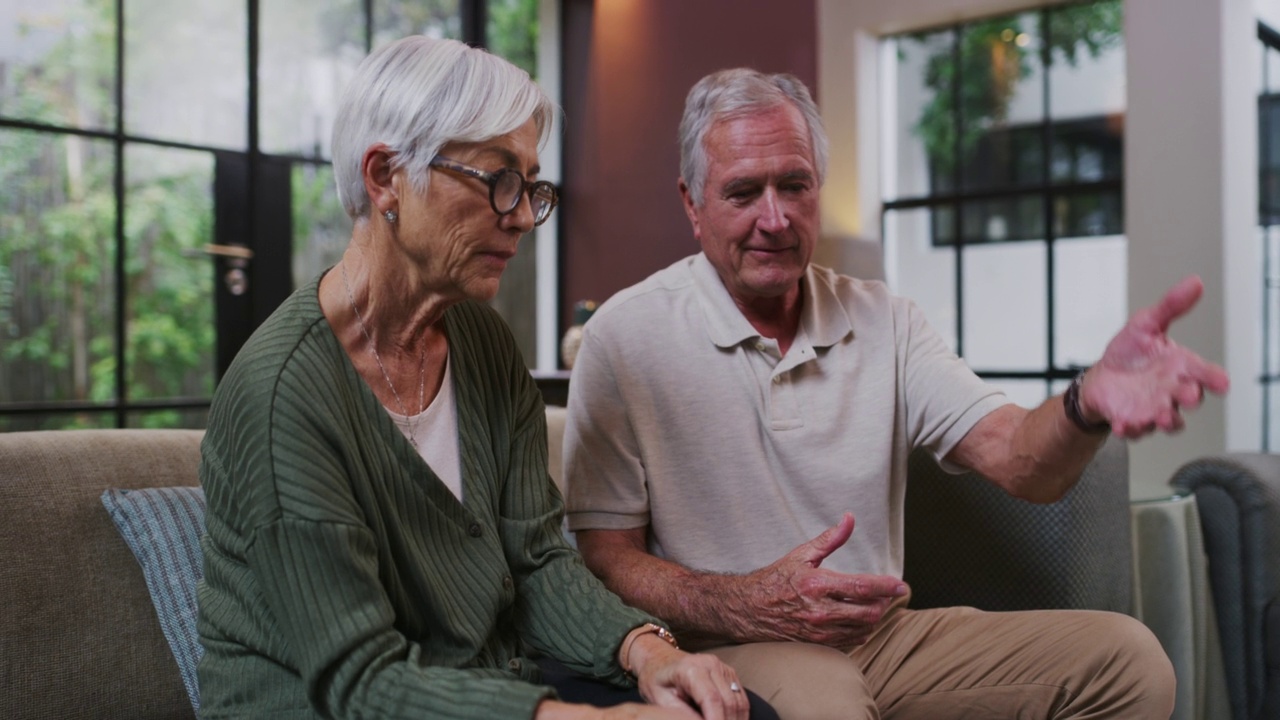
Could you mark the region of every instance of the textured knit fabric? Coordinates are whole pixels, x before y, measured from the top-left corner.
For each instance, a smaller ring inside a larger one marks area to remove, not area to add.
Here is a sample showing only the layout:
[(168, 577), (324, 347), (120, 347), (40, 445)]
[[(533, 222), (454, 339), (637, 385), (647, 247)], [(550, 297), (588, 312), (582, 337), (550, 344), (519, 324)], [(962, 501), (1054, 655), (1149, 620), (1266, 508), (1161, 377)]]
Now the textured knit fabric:
[(739, 311), (708, 260), (700, 254), (681, 261), (611, 298), (588, 321), (570, 385), (564, 459), (572, 530), (650, 527), (653, 552), (690, 568), (720, 572), (748, 572), (767, 565), (839, 521), (843, 511), (853, 511), (857, 526), (850, 541), (824, 561), (823, 567), (849, 573), (903, 574), (903, 496), (910, 449), (923, 446), (942, 459), (981, 417), (1007, 402), (1001, 393), (982, 382), (945, 345), (911, 302), (890, 295), (882, 282), (856, 280), (810, 265), (802, 281), (803, 305), (799, 331), (785, 357), (772, 339), (762, 338)]
[(196, 487), (171, 487), (135, 490), (107, 489), (102, 496), (102, 502), (141, 566), (160, 625), (172, 652), (194, 710), (199, 711), (199, 696), (196, 671), (202, 651), (197, 638), (196, 623), (197, 612), (196, 587), (202, 575), (200, 539), (204, 532), (205, 501), (203, 491)]
[(492, 310), (471, 302), (453, 306), (445, 314), (458, 411), (464, 494), (460, 503), (417, 454), (355, 370), (321, 313), (315, 281), (292, 295), (247, 343), (218, 387), (202, 451), (201, 477), (208, 499), (204, 582), (201, 587), (199, 629), (206, 651), (199, 670), (203, 717), (523, 718), (553, 691), (537, 684), (538, 672), (526, 651), (536, 649), (587, 675), (625, 683), (614, 656), (627, 631), (651, 618), (625, 607), (593, 578), (562, 538), (560, 496), (547, 476), (544, 406), (506, 327)]
[(0, 619), (0, 719), (9, 720), (183, 720), (196, 716), (160, 624), (139, 564), (104, 507), (100, 498), (105, 489), (196, 485), (201, 431), (183, 430), (99, 429), (0, 433)]

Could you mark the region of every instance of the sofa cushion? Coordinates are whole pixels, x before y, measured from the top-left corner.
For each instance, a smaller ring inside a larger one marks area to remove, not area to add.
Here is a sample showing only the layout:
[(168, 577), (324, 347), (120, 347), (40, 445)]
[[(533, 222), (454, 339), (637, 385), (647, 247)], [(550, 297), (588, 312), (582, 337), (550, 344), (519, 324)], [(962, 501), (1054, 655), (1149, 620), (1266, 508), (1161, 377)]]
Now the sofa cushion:
[(202, 652), (196, 627), (197, 611), (196, 585), (202, 576), (200, 538), (204, 531), (205, 497), (199, 487), (169, 487), (131, 490), (109, 489), (102, 494), (102, 502), (140, 565), (163, 632), (176, 661), (194, 710), (198, 713), (199, 703), (197, 668)]
[(201, 431), (112, 429), (0, 433), (0, 619), (0, 718), (7, 720), (177, 720), (196, 717), (151, 604), (143, 573), (101, 502), (101, 492), (110, 487), (144, 488), (196, 485)]

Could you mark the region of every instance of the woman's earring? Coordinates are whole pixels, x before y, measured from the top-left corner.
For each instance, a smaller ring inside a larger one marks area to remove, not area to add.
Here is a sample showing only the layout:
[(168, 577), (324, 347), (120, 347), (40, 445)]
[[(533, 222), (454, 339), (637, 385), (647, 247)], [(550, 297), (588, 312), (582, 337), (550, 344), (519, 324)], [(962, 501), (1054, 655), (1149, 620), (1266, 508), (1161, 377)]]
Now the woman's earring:
[(387, 222), (391, 224), (395, 224), (398, 218), (397, 213), (393, 210), (386, 210), (383, 215)]

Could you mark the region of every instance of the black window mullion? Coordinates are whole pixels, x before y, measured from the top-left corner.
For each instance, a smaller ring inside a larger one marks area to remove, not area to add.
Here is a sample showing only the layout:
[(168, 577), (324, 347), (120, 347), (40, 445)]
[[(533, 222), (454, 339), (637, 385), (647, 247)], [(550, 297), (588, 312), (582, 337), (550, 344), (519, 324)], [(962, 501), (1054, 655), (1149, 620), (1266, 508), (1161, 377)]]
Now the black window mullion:
[(1269, 58), (1275, 54), (1280, 46), (1280, 35), (1259, 22), (1258, 36), (1263, 45), (1262, 60), (1263, 95), (1259, 100), (1259, 118), (1260, 196), (1263, 200), (1259, 204), (1263, 264), (1262, 271), (1262, 371), (1261, 375), (1262, 397), (1261, 447), (1264, 452), (1270, 452), (1271, 403), (1276, 378), (1270, 363), (1270, 349), (1273, 331), (1271, 307), (1273, 294), (1277, 288), (1272, 278), (1274, 270), (1272, 261), (1270, 236), (1273, 225), (1273, 209), (1270, 205), (1274, 196), (1275, 170), (1271, 165), (1271, 139), (1277, 107), (1270, 99)]
[[(1053, 193), (1046, 193), (1042, 199), (1045, 247), (1046, 251), (1046, 348), (1047, 352), (1046, 363), (1047, 376), (1056, 369), (1055, 286), (1055, 235), (1053, 219)], [(1047, 187), (1050, 182), (1050, 174), (1053, 125), (1051, 102), (1050, 71), (1052, 61), (1052, 34), (1049, 8), (1040, 12), (1041, 38), (1041, 56), (1043, 129), (1041, 134), (1042, 150), (1042, 181)]]
[(116, 5), (115, 51), (116, 67), (115, 85), (113, 89), (116, 113), (113, 142), (114, 163), (113, 174), (115, 209), (115, 251), (114, 266), (116, 307), (115, 318), (115, 351), (116, 357), (115, 380), (115, 423), (118, 428), (125, 427), (127, 418), (126, 407), (129, 401), (127, 389), (127, 312), (128, 282), (126, 270), (125, 212), (125, 106), (124, 89), (125, 63), (125, 0), (119, 0)]
[[(1270, 168), (1270, 106), (1264, 99), (1259, 99), (1260, 130), (1259, 135), (1259, 155), (1262, 159), (1260, 178), (1260, 196), (1265, 199), (1259, 203), (1263, 262), (1262, 275), (1262, 341), (1261, 345), (1262, 387), (1263, 394), (1261, 432), (1262, 436), (1261, 447), (1264, 452), (1269, 452), (1271, 383), (1270, 350), (1271, 323), (1270, 316), (1271, 277), (1269, 236), (1271, 217), (1270, 199), (1273, 173)], [(1263, 44), (1261, 59), (1261, 73), (1264, 98), (1269, 93), (1268, 56), (1275, 51), (1260, 30), (1259, 37)]]
[[(965, 190), (962, 186), (963, 145), (962, 140), (964, 127), (963, 106), (963, 26), (957, 26), (953, 31), (953, 64), (956, 69), (952, 89), (955, 114), (955, 143), (953, 149), (953, 172), (952, 187), (957, 194)], [(955, 320), (956, 338), (956, 354), (963, 357), (964, 335), (963, 262), (963, 221), (964, 203), (957, 201), (952, 207), (953, 240), (956, 316)]]
[(485, 47), (487, 43), (487, 0), (460, 0), (459, 6), (461, 26), (462, 41), (476, 47)]

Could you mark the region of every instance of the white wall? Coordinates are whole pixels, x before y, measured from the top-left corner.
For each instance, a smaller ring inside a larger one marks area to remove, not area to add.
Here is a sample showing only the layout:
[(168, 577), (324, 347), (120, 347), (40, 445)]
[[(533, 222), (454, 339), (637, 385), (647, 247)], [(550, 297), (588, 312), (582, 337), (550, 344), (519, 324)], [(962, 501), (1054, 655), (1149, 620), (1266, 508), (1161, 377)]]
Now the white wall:
[[(1157, 301), (1165, 288), (1186, 274), (1199, 273), (1206, 281), (1206, 294), (1199, 307), (1174, 327), (1174, 339), (1229, 367), (1236, 389), (1226, 400), (1210, 400), (1192, 416), (1180, 437), (1146, 439), (1132, 446), (1131, 489), (1134, 498), (1165, 494), (1167, 477), (1186, 460), (1225, 449), (1254, 449), (1259, 443), (1260, 394), (1257, 388), (1260, 286), (1256, 216), (1256, 16), (1250, 0), (1126, 0), (1127, 109), (1125, 167), (1128, 305), (1135, 309)], [(877, 37), (1042, 5), (1024, 0), (887, 0), (853, 3), (842, 0), (818, 0), (819, 100), (831, 140), (831, 166), (823, 194), (824, 235), (879, 236), (880, 118), (877, 94), (881, 69)], [(1265, 3), (1280, 17), (1280, 0)]]

